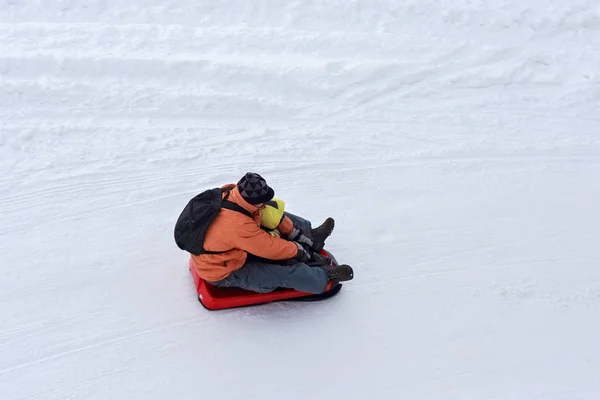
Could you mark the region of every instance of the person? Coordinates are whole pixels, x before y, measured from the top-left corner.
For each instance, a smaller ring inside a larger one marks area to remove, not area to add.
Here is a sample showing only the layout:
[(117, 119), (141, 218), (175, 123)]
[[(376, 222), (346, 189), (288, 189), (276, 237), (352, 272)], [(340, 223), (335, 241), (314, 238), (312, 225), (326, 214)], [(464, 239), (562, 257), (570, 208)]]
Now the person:
[(350, 280), (354, 277), (352, 268), (345, 264), (337, 266), (320, 263), (323, 259), (317, 255), (334, 228), (334, 219), (328, 218), (318, 228), (313, 228), (310, 221), (285, 211), (283, 200), (274, 198), (274, 191), (260, 174), (248, 172), (237, 183), (222, 186), (226, 200), (241, 208), (244, 213), (228, 208), (222, 208), (206, 231), (204, 239), (204, 248), (208, 254), (191, 255), (192, 265), (200, 277), (210, 284), (220, 287), (236, 287), (260, 293), (267, 293), (279, 288), (288, 288), (310, 293), (321, 293), (325, 291), (329, 281), (337, 282)]

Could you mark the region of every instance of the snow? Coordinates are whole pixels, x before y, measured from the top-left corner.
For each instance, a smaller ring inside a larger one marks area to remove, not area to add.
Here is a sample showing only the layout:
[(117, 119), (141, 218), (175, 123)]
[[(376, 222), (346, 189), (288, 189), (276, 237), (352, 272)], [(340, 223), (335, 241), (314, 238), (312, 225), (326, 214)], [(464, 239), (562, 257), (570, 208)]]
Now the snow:
[[(600, 8), (595, 0), (493, 0), (229, 1), (0, 0), (0, 399), (419, 399), (596, 399), (600, 397), (600, 245)], [(171, 230), (185, 202), (199, 191), (239, 179), (247, 171), (262, 173), (291, 211), (318, 223), (331, 214), (338, 224), (326, 247), (342, 262), (353, 264), (356, 276), (337, 297), (321, 303), (283, 303), (210, 313), (198, 303), (187, 267), (187, 255), (175, 247)]]

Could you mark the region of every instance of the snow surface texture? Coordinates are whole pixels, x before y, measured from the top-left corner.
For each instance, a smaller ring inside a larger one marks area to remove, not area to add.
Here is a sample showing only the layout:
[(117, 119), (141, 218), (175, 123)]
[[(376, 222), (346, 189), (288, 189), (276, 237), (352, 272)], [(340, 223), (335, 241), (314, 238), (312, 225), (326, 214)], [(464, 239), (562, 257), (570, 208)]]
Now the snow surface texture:
[[(0, 0), (0, 399), (528, 399), (600, 399), (600, 7), (596, 0), (490, 0), (232, 1)], [(327, 245), (340, 261), (354, 265), (356, 276), (337, 297), (322, 303), (281, 303), (253, 308), (208, 312), (198, 303), (187, 267), (187, 255), (176, 248), (172, 236), (173, 225), (185, 202), (199, 191), (236, 180), (248, 170), (263, 174), (292, 211), (319, 223), (330, 214), (338, 223)]]

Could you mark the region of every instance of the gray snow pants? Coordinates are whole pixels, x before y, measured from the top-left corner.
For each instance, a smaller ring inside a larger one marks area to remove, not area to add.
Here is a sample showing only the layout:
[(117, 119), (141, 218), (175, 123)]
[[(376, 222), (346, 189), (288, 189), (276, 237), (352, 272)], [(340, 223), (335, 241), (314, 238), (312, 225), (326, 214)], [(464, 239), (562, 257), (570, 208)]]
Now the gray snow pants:
[[(301, 262), (289, 263), (263, 259), (249, 255), (246, 263), (223, 280), (211, 283), (219, 287), (237, 287), (261, 293), (267, 293), (281, 287), (312, 293), (323, 293), (328, 282), (326, 270), (322, 267), (311, 266)], [(285, 212), (288, 217), (302, 230), (310, 232), (311, 228), (310, 222), (298, 216)]]

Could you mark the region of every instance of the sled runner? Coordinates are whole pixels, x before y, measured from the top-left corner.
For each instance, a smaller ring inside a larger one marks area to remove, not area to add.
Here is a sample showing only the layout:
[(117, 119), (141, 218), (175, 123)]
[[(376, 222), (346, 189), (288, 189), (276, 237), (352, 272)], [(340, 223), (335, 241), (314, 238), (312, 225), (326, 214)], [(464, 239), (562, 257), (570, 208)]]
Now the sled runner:
[[(331, 281), (328, 283), (326, 291), (320, 294), (316, 294), (297, 291), (292, 289), (281, 288), (268, 293), (260, 293), (246, 290), (239, 288), (222, 288), (214, 286), (200, 278), (195, 271), (190, 260), (190, 266), (189, 268), (193, 278), (199, 301), (207, 310), (216, 310), (249, 306), (281, 301), (317, 301), (326, 299), (335, 296), (342, 289), (342, 283), (337, 283), (334, 287)], [(322, 249), (321, 254), (330, 259), (332, 263), (337, 264), (336, 260), (331, 254)]]

